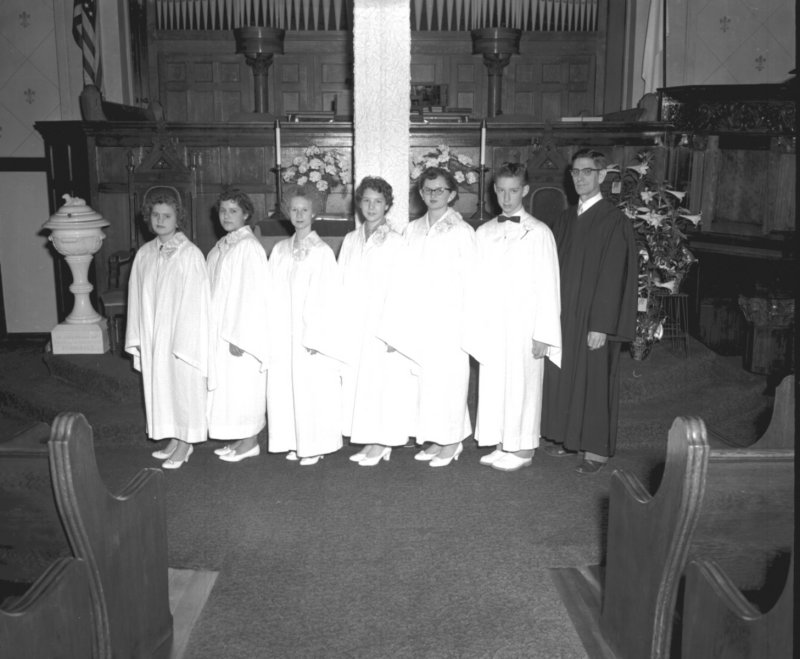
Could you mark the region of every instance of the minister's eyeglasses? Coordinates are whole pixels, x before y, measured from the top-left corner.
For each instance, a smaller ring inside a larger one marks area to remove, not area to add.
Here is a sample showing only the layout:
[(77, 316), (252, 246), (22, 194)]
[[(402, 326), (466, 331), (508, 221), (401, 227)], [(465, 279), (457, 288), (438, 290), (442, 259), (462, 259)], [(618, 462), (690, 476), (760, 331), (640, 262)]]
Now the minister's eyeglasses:
[(421, 190), (422, 194), (433, 197), (439, 197), (446, 192), (449, 192), (448, 188), (442, 187), (434, 188), (430, 188), (423, 186)]
[(577, 177), (578, 175), (582, 175), (586, 177), (590, 176), (592, 172), (601, 171), (601, 168), (584, 168), (578, 169), (574, 168), (569, 170), (572, 177)]

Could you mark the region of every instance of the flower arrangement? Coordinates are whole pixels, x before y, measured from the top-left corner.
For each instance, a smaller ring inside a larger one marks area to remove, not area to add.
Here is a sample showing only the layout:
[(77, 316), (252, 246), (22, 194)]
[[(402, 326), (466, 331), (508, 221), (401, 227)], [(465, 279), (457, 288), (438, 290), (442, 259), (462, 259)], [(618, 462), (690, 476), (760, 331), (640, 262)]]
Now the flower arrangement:
[(688, 248), (685, 231), (691, 226), (696, 227), (702, 218), (681, 205), (687, 193), (673, 189), (668, 183), (657, 181), (652, 172), (653, 151), (639, 153), (637, 163), (626, 167), (621, 176), (619, 192), (610, 196), (632, 221), (640, 245), (646, 249), (648, 257), (644, 262), (650, 291), (654, 287), (661, 287), (672, 293), (677, 292), (681, 281), (697, 259)]
[(346, 156), (336, 150), (324, 151), (314, 144), (304, 150), (302, 155), (294, 158), (291, 165), (282, 172), (282, 179), (288, 183), (294, 183), (300, 186), (308, 184), (314, 185), (320, 193), (328, 194), (333, 188), (351, 183), (351, 172), (350, 163)]
[(459, 185), (465, 184), (469, 185), (478, 182), (478, 167), (469, 156), (457, 153), (445, 144), (440, 144), (434, 150), (424, 154), (416, 159), (412, 160), (410, 176), (412, 181), (416, 181), (427, 168), (438, 167), (450, 171)]
[(688, 248), (685, 231), (700, 224), (701, 216), (682, 206), (687, 193), (673, 189), (667, 182), (659, 181), (653, 173), (653, 161), (656, 155), (651, 151), (644, 151), (637, 156), (637, 162), (627, 166), (622, 173), (617, 166), (609, 166), (609, 171), (617, 173), (621, 178), (612, 188), (610, 199), (618, 205), (633, 223), (639, 254), (639, 271), (638, 284), (640, 303), (637, 319), (636, 337), (650, 343), (662, 338), (664, 318), (661, 313), (661, 303), (652, 298), (659, 288), (665, 294), (678, 293), (681, 282), (697, 259)]

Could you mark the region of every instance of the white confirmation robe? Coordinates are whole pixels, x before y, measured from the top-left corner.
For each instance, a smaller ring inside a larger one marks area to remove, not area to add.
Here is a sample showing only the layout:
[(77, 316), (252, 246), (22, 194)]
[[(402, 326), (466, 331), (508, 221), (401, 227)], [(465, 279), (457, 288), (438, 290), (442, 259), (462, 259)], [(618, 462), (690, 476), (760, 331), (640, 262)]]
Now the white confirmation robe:
[(137, 253), (132, 266), (128, 294), (125, 350), (132, 355), (134, 368), (142, 373), (148, 436), (152, 439), (176, 438), (185, 442), (195, 443), (207, 440), (206, 403), (209, 386), (213, 387), (213, 345), (211, 335), (210, 291), (205, 261), (201, 251), (180, 231), (163, 245), (157, 238), (143, 245)]
[(519, 211), (520, 224), (509, 221), (499, 223), (495, 218), (477, 229), (478, 263), (475, 273), (473, 316), (467, 339), (467, 347), (480, 364), (478, 410), (475, 438), (481, 446), (502, 444), (505, 451), (533, 449), (539, 445), (544, 359), (534, 359), (532, 355), (532, 339), (549, 345), (546, 357), (559, 367), (561, 354), (559, 269), (555, 242), (549, 227), (524, 211)]
[[(212, 438), (230, 440), (256, 436), (265, 426), (268, 343), (268, 330), (267, 326), (269, 275), (266, 252), (249, 226), (243, 226), (221, 238), (208, 254), (207, 262), (215, 327), (217, 388), (209, 394), (208, 409), (209, 434)], [(233, 356), (230, 351), (231, 343), (245, 352), (242, 356)]]
[(467, 407), (469, 376), (469, 356), (463, 347), (464, 331), (468, 320), (471, 273), (475, 264), (475, 233), (458, 212), (451, 208), (431, 226), (427, 215), (408, 224), (405, 234), (408, 246), (403, 268), (404, 285), (393, 289), (381, 327), (380, 338), (416, 362), (418, 379), (418, 398), (415, 435), (417, 443), (434, 442), (443, 446), (460, 442), (472, 433)]
[(310, 457), (334, 452), (342, 446), (341, 423), (341, 383), (340, 368), (344, 350), (338, 324), (339, 281), (336, 261), (332, 249), (313, 231), (301, 242), (294, 236), (275, 244), (269, 260), (272, 283), (270, 324), (270, 350), (267, 392), (267, 409), (270, 452), (296, 451), (299, 457)]
[(346, 352), (342, 375), (343, 395), (343, 434), (351, 437), (351, 442), (357, 444), (377, 443), (387, 446), (403, 446), (414, 431), (411, 421), (415, 412), (415, 383), (411, 372), (412, 362), (399, 351), (388, 352), (386, 343), (377, 336), (389, 289), (400, 265), (400, 258), (406, 247), (403, 237), (385, 224), (377, 228), (367, 240), (363, 225), (345, 236), (338, 260), (342, 283), (342, 299), (341, 316), (345, 323), (344, 329)]

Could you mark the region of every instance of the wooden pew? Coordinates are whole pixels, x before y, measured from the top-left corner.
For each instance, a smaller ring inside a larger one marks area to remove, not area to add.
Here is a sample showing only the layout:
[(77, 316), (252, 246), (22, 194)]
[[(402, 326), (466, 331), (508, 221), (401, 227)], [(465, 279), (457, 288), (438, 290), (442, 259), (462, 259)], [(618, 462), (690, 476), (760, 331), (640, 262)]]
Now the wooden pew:
[[(772, 415), (768, 428), (760, 438), (750, 446), (762, 449), (785, 449), (794, 448), (796, 440), (795, 431), (795, 374), (790, 374), (783, 378), (780, 385), (776, 388)], [(746, 448), (741, 446), (712, 429), (708, 427), (708, 437), (712, 448)]]
[(23, 596), (10, 603), (3, 603), (0, 609), (0, 657), (7, 659), (22, 657), (33, 659), (61, 659), (90, 658), (102, 656), (96, 646), (96, 627), (93, 615), (88, 568), (85, 561), (74, 558), (60, 558), (50, 565)]
[(781, 594), (774, 606), (764, 613), (759, 612), (742, 594), (728, 574), (714, 561), (699, 559), (690, 563), (686, 571), (684, 615), (682, 639), (682, 659), (791, 659), (794, 650), (792, 646), (794, 623), (793, 607), (794, 591), (793, 587), (794, 575), (792, 558)]
[(688, 561), (700, 557), (716, 560), (742, 590), (756, 590), (762, 586), (769, 562), (792, 547), (794, 514), (793, 501), (794, 451), (789, 449), (765, 449), (711, 450), (703, 421), (696, 418), (677, 418), (669, 433), (665, 470), (657, 493), (652, 497), (636, 477), (618, 470), (611, 477), (606, 568), (599, 625), (603, 638), (615, 656), (621, 659), (670, 658), (674, 619), (682, 575)]
[[(94, 652), (89, 655), (71, 655), (119, 659), (138, 657), (160, 657), (168, 655), (172, 637), (172, 617), (169, 608), (166, 526), (163, 475), (158, 469), (144, 469), (118, 494), (111, 495), (100, 478), (95, 459), (92, 430), (82, 414), (62, 413), (54, 421), (48, 445), (50, 478), (58, 516), (67, 538), (72, 555), (84, 565), (91, 607)], [(17, 608), (25, 604), (28, 612), (36, 610), (39, 617), (62, 608), (64, 604), (41, 603), (33, 607), (33, 600), (64, 597), (63, 582), (79, 580), (80, 567), (68, 567), (61, 563), (52, 567), (37, 582), (37, 586), (15, 604)], [(34, 460), (10, 469), (38, 474), (30, 479), (36, 483), (48, 462)], [(14, 620), (21, 621), (26, 616), (17, 616)], [(51, 528), (51, 536), (59, 532)]]

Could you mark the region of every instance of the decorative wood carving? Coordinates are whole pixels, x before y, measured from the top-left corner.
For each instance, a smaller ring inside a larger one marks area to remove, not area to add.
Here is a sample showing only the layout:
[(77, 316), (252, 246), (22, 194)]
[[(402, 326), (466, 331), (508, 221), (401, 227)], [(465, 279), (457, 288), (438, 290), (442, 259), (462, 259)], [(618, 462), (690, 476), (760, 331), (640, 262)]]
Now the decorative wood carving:
[(781, 84), (777, 85), (727, 85), (675, 87), (664, 90), (662, 98), (662, 119), (672, 124), (679, 130), (705, 132), (765, 132), (783, 134), (792, 134), (796, 132), (796, 84)]

